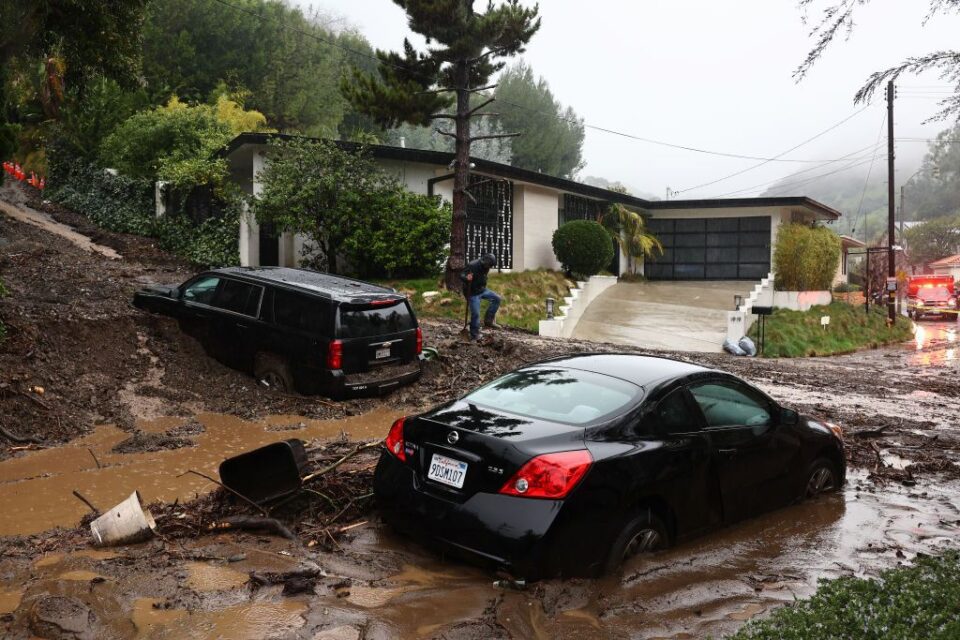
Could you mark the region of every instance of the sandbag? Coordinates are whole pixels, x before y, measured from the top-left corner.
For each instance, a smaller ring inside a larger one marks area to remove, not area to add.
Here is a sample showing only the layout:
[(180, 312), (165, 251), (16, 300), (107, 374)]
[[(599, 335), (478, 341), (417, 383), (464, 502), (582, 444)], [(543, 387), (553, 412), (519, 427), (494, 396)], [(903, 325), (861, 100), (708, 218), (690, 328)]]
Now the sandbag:
[(746, 355), (746, 353), (738, 344), (731, 340), (732, 339), (726, 338), (723, 344), (723, 349), (727, 352), (733, 355), (740, 356)]
[(738, 344), (738, 345), (742, 351), (744, 351), (747, 356), (753, 357), (757, 355), (757, 348), (755, 344), (752, 339), (747, 336), (742, 337)]

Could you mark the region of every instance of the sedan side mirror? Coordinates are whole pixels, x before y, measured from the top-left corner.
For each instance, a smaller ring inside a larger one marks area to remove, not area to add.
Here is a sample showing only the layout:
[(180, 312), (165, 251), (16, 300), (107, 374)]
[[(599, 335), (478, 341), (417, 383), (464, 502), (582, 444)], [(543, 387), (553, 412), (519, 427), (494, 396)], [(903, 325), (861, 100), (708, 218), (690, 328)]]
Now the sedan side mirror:
[(799, 414), (794, 410), (784, 407), (780, 407), (780, 417), (779, 424), (784, 425), (795, 425), (799, 423)]

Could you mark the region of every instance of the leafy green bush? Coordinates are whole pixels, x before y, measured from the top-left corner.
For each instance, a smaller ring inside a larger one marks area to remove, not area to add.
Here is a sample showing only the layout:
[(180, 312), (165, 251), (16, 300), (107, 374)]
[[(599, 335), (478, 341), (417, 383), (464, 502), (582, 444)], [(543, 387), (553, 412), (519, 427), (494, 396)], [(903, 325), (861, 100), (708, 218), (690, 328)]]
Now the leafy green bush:
[(53, 146), (50, 161), (50, 187), (47, 192), (50, 198), (68, 208), (86, 216), (97, 226), (111, 231), (157, 238), (160, 248), (180, 256), (199, 266), (226, 266), (239, 264), (239, 220), (241, 204), (238, 196), (226, 195), (222, 215), (208, 219), (198, 225), (183, 216), (154, 217), (153, 185), (148, 179), (114, 175), (96, 166), (71, 157)]
[(609, 234), (598, 222), (584, 220), (576, 220), (564, 224), (554, 232), (552, 242), (554, 253), (566, 272), (571, 272), (580, 277), (589, 277), (598, 273), (609, 266), (614, 256), (614, 251)]
[(918, 555), (913, 566), (896, 568), (885, 571), (875, 580), (847, 577), (821, 582), (818, 591), (810, 598), (776, 610), (768, 619), (751, 621), (734, 636), (731, 640), (821, 640), (832, 638), (875, 640), (894, 638), (901, 640), (949, 640), (960, 638), (960, 553), (954, 550), (937, 557)]
[(257, 219), (308, 237), (308, 247), (314, 251), (310, 264), (314, 268), (337, 274), (341, 268), (353, 269), (368, 277), (388, 274), (409, 276), (434, 274), (442, 259), (449, 232), (451, 211), (436, 199), (410, 193), (394, 178), (385, 174), (362, 148), (351, 151), (325, 141), (294, 141), (279, 145), (268, 157), (266, 166), (259, 176), (264, 187), (252, 206)]
[(840, 239), (834, 232), (824, 227), (812, 227), (801, 224), (787, 224), (779, 227), (774, 253), (775, 279), (775, 289), (783, 291), (821, 291), (830, 290), (839, 264), (841, 248)]
[(384, 191), (360, 213), (366, 219), (354, 228), (340, 248), (362, 277), (371, 278), (417, 277), (439, 273), (446, 254), (445, 246), (449, 240), (452, 211), (448, 204), (438, 205), (434, 198), (409, 192), (402, 187)]

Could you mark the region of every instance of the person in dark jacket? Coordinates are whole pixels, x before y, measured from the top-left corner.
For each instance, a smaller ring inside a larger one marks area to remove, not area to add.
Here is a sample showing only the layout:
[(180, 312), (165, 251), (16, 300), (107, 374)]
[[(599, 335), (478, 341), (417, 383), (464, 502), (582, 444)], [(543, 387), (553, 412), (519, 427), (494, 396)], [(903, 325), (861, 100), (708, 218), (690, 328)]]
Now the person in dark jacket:
[(480, 322), (481, 300), (489, 301), (484, 319), (484, 327), (492, 329), (499, 328), (495, 321), (496, 315), (501, 303), (501, 296), (487, 288), (488, 275), (490, 270), (496, 263), (496, 257), (490, 253), (486, 253), (477, 260), (471, 261), (461, 275), (464, 285), (464, 295), (467, 300), (470, 311), (470, 330), (471, 338), (475, 340), (480, 336)]

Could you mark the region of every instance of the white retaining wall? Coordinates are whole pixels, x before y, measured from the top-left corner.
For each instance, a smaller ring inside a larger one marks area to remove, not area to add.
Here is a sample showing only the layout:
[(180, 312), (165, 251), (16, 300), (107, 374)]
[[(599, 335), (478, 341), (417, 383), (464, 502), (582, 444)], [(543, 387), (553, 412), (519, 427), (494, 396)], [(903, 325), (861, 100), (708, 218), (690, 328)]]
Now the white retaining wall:
[(539, 324), (539, 334), (543, 336), (569, 338), (572, 334), (584, 311), (594, 299), (607, 289), (616, 284), (618, 280), (616, 276), (592, 276), (585, 282), (577, 282), (577, 288), (570, 290), (570, 296), (564, 298), (563, 303), (556, 310), (555, 318), (551, 320), (541, 320)]
[(798, 311), (808, 311), (812, 306), (821, 305), (829, 305), (832, 301), (832, 295), (830, 291), (773, 291), (774, 274), (770, 272), (754, 289), (737, 311), (728, 312), (728, 326), (727, 337), (735, 342), (748, 333), (752, 325), (756, 321), (756, 317), (752, 312), (754, 306), (780, 308)]

